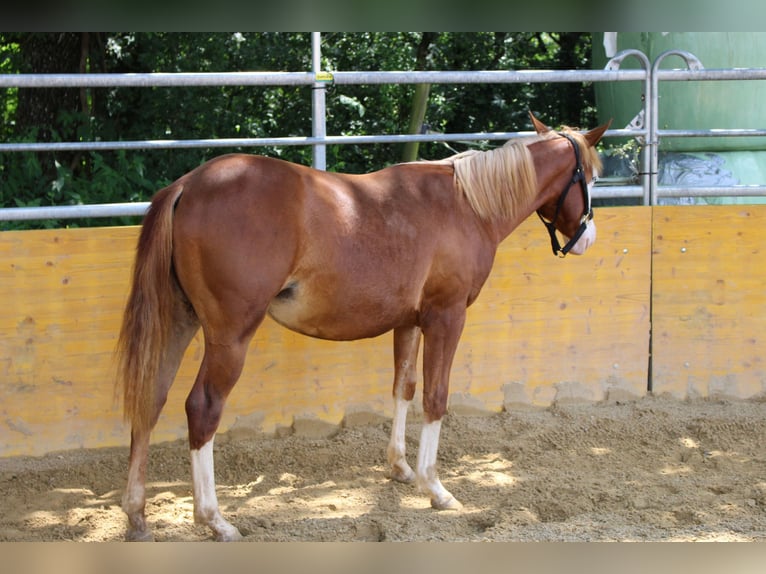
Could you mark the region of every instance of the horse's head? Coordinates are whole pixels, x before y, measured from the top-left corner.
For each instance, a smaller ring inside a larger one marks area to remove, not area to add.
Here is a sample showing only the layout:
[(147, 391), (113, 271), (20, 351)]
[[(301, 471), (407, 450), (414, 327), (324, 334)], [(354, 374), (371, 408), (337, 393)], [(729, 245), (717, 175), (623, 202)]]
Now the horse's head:
[[(545, 137), (540, 141), (530, 145), (530, 149), (536, 148), (533, 154), (542, 204), (536, 210), (550, 234), (553, 253), (562, 257), (570, 252), (578, 255), (584, 253), (596, 240), (596, 230), (591, 203), (591, 191), (601, 165), (595, 147), (609, 126), (610, 122), (585, 133), (565, 129), (559, 132), (554, 132), (530, 113), (536, 132)], [(558, 237), (557, 231), (563, 236), (563, 246)]]

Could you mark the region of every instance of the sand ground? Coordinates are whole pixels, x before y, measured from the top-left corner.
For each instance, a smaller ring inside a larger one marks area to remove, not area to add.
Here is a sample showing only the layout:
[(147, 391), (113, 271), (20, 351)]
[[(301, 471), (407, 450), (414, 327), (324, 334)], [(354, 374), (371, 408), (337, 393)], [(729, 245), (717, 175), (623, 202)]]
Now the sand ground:
[[(216, 471), (219, 500), (224, 514), (251, 541), (766, 541), (766, 401), (703, 400), (680, 401), (664, 397), (648, 397), (624, 403), (555, 405), (546, 409), (525, 409), (484, 416), (450, 414), (445, 418), (439, 454), (440, 475), (445, 485), (465, 505), (461, 511), (434, 511), (416, 488), (386, 479), (385, 449), (391, 427), (388, 419), (342, 427), (324, 437), (298, 431), (283, 437), (243, 432), (225, 433), (216, 438)], [(123, 538), (126, 520), (119, 506), (126, 475), (128, 446), (119, 448), (85, 449), (50, 454), (43, 457), (0, 458), (0, 541), (117, 541)], [(189, 456), (185, 440), (153, 445), (148, 472), (147, 516), (158, 541), (211, 540), (208, 529), (193, 524)], [(408, 422), (407, 443), (411, 464), (417, 450), (420, 422)]]

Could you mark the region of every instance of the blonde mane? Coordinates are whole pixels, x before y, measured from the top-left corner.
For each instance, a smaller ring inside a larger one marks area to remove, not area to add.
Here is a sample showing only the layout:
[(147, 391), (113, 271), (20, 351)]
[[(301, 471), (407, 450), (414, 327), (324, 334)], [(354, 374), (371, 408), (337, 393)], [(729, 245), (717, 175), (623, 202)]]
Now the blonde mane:
[[(536, 192), (537, 180), (531, 156), (527, 146), (534, 142), (555, 137), (559, 134), (553, 130), (542, 135), (520, 138), (508, 141), (504, 146), (484, 152), (472, 150), (457, 154), (442, 161), (453, 166), (455, 184), (458, 190), (462, 192), (473, 209), (479, 217), (486, 220), (499, 218), (506, 219), (516, 218), (521, 210), (531, 202)], [(565, 126), (561, 131), (573, 137), (577, 142), (581, 151), (581, 159), (584, 169), (600, 170), (601, 164), (597, 151), (588, 145), (582, 134)]]

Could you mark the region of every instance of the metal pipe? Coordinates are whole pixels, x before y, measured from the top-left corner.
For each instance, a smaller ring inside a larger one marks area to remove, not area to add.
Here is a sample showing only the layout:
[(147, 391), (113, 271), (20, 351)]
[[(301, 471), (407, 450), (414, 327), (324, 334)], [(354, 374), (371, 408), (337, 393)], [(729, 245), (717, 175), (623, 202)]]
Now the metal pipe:
[(0, 221), (11, 221), (55, 219), (97, 218), (106, 217), (137, 216), (143, 216), (149, 206), (149, 202), (138, 202), (136, 203), (98, 204), (84, 205), (56, 206), (5, 208), (0, 209)]
[[(70, 219), (116, 217), (143, 216), (149, 206), (150, 202), (137, 202), (135, 203), (97, 204), (83, 205), (6, 208), (0, 208), (0, 221), (21, 221), (51, 219)], [(619, 198), (641, 197), (641, 186), (607, 186), (597, 187), (593, 191), (593, 198), (613, 199)]]
[(698, 130), (669, 129), (667, 130), (658, 130), (656, 135), (664, 137), (696, 137), (700, 138), (715, 137), (751, 137), (766, 136), (766, 129), (720, 129)]
[(314, 74), (307, 72), (228, 72), (224, 73), (172, 73), (102, 74), (18, 74), (0, 75), (0, 88), (54, 88), (77, 87), (95, 88), (102, 87), (178, 87), (201, 86), (288, 86), (303, 85), (310, 86), (314, 81)]
[(687, 65), (691, 62), (690, 68), (686, 70), (679, 69), (667, 70), (655, 70), (658, 80), (667, 81), (711, 81), (734, 80), (761, 80), (766, 79), (766, 68), (748, 68), (714, 69), (697, 68), (696, 65), (703, 66), (696, 57), (688, 52), (677, 50), (672, 50), (665, 53), (668, 55), (679, 55), (685, 59), (690, 56), (691, 60), (687, 61)]
[(723, 186), (719, 187), (711, 186), (660, 186), (656, 191), (656, 197), (660, 198), (695, 197), (759, 197), (766, 196), (766, 186), (758, 185), (736, 185), (734, 186)]
[[(0, 75), (0, 88), (133, 87), (245, 86), (312, 86), (317, 80), (314, 72), (210, 72), (204, 73), (71, 74), (20, 74)], [(398, 83), (403, 84), (427, 83), (440, 84), (604, 82), (645, 80), (647, 74), (640, 70), (605, 69), (601, 70), (513, 70), (491, 71), (389, 71), (367, 72), (339, 71), (333, 73), (333, 83), (337, 85)], [(664, 70), (657, 70), (658, 80), (683, 81), (728, 80), (753, 80), (766, 79), (766, 68), (741, 68), (737, 69)], [(630, 57), (642, 53), (637, 50), (625, 50)], [(618, 53), (611, 61), (620, 58)]]
[(639, 70), (626, 70), (614, 71), (605, 69), (603, 70), (532, 70), (470, 71), (399, 71), (353, 72), (338, 71), (333, 73), (335, 85), (356, 84), (407, 84), (426, 83), (433, 84), (536, 83), (599, 82), (641, 80), (647, 75)]
[[(0, 152), (23, 152), (60, 150), (70, 151), (150, 149), (180, 149), (206, 147), (214, 148), (229, 147), (251, 147), (277, 145), (284, 146), (303, 146), (323, 143), (327, 145), (346, 144), (400, 143), (411, 141), (424, 142), (494, 141), (505, 140), (533, 135), (533, 132), (483, 132), (461, 133), (438, 133), (430, 132), (426, 134), (400, 134), (347, 136), (301, 137), (245, 138), (229, 138), (182, 140), (154, 140), (120, 141), (36, 143), (0, 143)], [(622, 137), (636, 135), (632, 130), (608, 130), (604, 137)]]
[(591, 194), (593, 199), (614, 199), (637, 198), (642, 198), (643, 194), (643, 186), (637, 185), (615, 185), (601, 186), (597, 184), (593, 189)]
[[(149, 202), (101, 204), (84, 205), (6, 208), (0, 209), (0, 220), (5, 221), (40, 220), (45, 219), (68, 219), (114, 217), (143, 216), (149, 206)], [(741, 185), (722, 187), (702, 187), (668, 186), (658, 188), (656, 194), (657, 198), (698, 197), (766, 197), (766, 186), (756, 185)], [(593, 191), (593, 199), (637, 198), (642, 196), (642, 186), (619, 185), (621, 186), (596, 186)]]
[[(326, 86), (325, 82), (319, 81), (315, 81), (313, 85), (312, 96), (312, 133), (313, 137), (318, 143), (313, 144), (313, 168), (320, 170), (326, 170), (326, 146), (324, 142), (326, 134), (326, 109), (325, 92)], [(319, 32), (311, 32), (312, 44), (312, 70), (316, 80), (321, 71), (321, 38)]]
[[(316, 82), (316, 72), (227, 72), (223, 73), (155, 73), (133, 74), (20, 74), (0, 75), (0, 88), (131, 87), (174, 87), (234, 85), (251, 86), (293, 86), (298, 85), (313, 86)], [(534, 83), (600, 82), (640, 80), (645, 78), (644, 72), (637, 70), (610, 71), (606, 70), (504, 70), (500, 71), (390, 71), (368, 72), (332, 72), (332, 83), (337, 85), (368, 84), (405, 84), (428, 83), (437, 84)]]

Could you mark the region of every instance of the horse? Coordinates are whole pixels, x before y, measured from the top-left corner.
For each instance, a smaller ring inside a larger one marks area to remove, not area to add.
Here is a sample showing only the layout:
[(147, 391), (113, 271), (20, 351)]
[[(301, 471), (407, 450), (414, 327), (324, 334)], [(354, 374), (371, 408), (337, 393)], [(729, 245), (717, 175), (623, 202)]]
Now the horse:
[[(583, 133), (568, 127), (554, 132), (530, 113), (536, 134), (514, 138), (495, 150), (463, 152), (442, 160), (401, 163), (367, 174), (330, 173), (278, 159), (248, 154), (228, 154), (213, 158), (156, 192), (145, 215), (136, 248), (131, 283), (116, 347), (118, 373), (115, 391), (122, 395), (125, 420), (131, 424), (128, 475), (121, 506), (128, 518), (126, 540), (153, 540), (145, 515), (145, 482), (150, 437), (188, 345), (201, 327), (204, 337), (204, 356), (186, 402), (195, 522), (209, 527), (217, 541), (241, 540), (240, 531), (222, 516), (216, 496), (212, 447), (227, 397), (240, 376), (250, 340), (266, 315), (288, 329), (313, 337), (339, 341), (375, 337), (393, 330), (393, 421), (387, 452), (390, 479), (417, 484), (436, 510), (459, 509), (462, 505), (439, 481), (436, 464), (441, 424), (447, 408), (450, 369), (469, 306), (475, 301), (490, 272), (498, 245), (525, 219), (536, 211), (549, 232), (554, 255), (582, 254), (597, 238), (589, 194), (601, 164), (595, 147), (610, 124)], [(416, 361), (423, 338), (423, 419), (415, 471), (405, 458), (405, 421), (417, 382)]]

